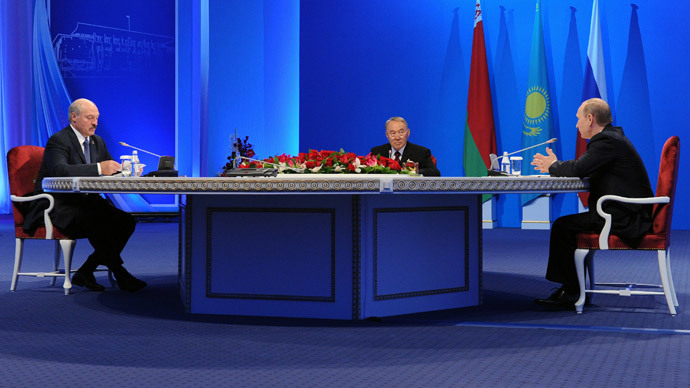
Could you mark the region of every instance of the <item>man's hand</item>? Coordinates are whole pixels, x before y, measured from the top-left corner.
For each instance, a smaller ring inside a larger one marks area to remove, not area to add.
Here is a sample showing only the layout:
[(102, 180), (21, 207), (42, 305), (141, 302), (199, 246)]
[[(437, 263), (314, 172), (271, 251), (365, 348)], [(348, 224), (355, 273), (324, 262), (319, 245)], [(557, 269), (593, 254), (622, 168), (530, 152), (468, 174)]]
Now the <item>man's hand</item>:
[(557, 159), (556, 155), (555, 155), (550, 147), (546, 147), (547, 156), (539, 154), (541, 153), (536, 153), (532, 162), (531, 161), (531, 165), (535, 165), (534, 170), (538, 170), (542, 173), (548, 173), (549, 168)]
[(105, 160), (107, 161), (100, 162), (101, 172), (102, 175), (107, 176), (112, 175), (121, 170), (121, 164), (113, 160)]

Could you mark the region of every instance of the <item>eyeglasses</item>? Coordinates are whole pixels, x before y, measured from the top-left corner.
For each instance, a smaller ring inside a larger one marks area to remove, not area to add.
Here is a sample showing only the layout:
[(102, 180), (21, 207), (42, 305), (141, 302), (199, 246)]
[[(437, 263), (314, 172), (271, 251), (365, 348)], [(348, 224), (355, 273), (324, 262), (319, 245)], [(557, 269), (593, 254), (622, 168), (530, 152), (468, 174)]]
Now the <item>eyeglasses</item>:
[(387, 135), (390, 137), (402, 137), (406, 135), (408, 131), (409, 130), (402, 130), (395, 132), (396, 131), (391, 131), (387, 132)]

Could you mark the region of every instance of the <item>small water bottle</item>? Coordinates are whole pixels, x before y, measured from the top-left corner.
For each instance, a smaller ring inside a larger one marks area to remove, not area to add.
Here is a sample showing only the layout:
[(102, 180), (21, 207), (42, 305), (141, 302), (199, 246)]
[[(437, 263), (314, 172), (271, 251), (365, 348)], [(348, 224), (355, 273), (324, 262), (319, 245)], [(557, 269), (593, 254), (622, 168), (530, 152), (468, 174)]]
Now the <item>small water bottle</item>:
[(138, 176), (136, 172), (139, 172), (140, 166), (139, 167), (140, 164), (137, 150), (134, 150), (132, 155), (131, 158), (131, 175), (134, 176)]
[(505, 151), (501, 159), (501, 171), (505, 173), (509, 174), (511, 173), (510, 162), (507, 151)]

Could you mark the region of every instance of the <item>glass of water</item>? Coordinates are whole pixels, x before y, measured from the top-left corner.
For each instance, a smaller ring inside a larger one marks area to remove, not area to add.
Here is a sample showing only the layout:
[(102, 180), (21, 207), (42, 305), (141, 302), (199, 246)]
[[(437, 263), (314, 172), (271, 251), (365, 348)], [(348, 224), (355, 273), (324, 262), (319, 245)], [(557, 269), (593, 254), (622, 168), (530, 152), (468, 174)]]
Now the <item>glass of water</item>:
[(122, 167), (122, 176), (127, 177), (131, 176), (132, 172), (131, 155), (123, 155), (121, 156), (120, 157), (120, 163)]
[(511, 157), (510, 158), (510, 162), (512, 175), (521, 175), (521, 170), (522, 160), (523, 160), (522, 156), (513, 156)]

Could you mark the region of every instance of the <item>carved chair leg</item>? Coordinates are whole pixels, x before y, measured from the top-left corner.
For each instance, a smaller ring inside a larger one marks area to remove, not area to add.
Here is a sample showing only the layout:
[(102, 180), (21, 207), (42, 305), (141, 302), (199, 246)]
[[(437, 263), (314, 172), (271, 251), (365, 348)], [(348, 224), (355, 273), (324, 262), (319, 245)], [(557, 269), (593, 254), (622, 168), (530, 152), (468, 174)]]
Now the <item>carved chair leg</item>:
[(666, 267), (668, 276), (668, 278), (670, 289), (671, 294), (673, 298), (674, 306), (678, 307), (679, 306), (675, 289), (671, 268), (670, 262), (670, 258), (671, 254), (670, 253), (671, 247), (667, 247), (665, 254)]
[(586, 297), (585, 276), (585, 259), (590, 251), (586, 249), (576, 249), (574, 256), (574, 262), (576, 270), (580, 291), (579, 299), (575, 303), (576, 312), (580, 315), (582, 312)]
[(672, 286), (669, 280), (669, 272), (667, 266), (668, 260), (667, 255), (665, 250), (657, 250), (658, 256), (658, 261), (659, 269), (661, 277), (662, 285), (666, 301), (671, 315), (676, 315), (676, 311), (674, 303), (674, 299), (672, 295)]
[[(587, 271), (588, 281), (590, 290), (594, 290), (596, 283), (595, 284), (594, 256), (597, 250), (590, 250), (588, 254), (586, 255), (585, 260), (585, 267)], [(590, 305), (593, 303), (594, 293), (587, 293), (585, 303), (586, 305)]]
[[(57, 271), (59, 267), (60, 254), (61, 254), (60, 244), (58, 240), (54, 240), (54, 256), (53, 258), (54, 262), (53, 271), (57, 272)], [(54, 286), (56, 281), (56, 277), (54, 276), (52, 277), (51, 278), (51, 286)]]
[(76, 242), (75, 240), (59, 240), (64, 260), (65, 267), (65, 271), (64, 282), (63, 287), (65, 291), (65, 295), (69, 295), (72, 285), (70, 276), (71, 274), (71, 262)]
[(16, 238), (15, 241), (15, 257), (13, 273), (10, 290), (15, 291), (18, 279), (18, 274), (20, 270), (23, 254), (24, 239)]

